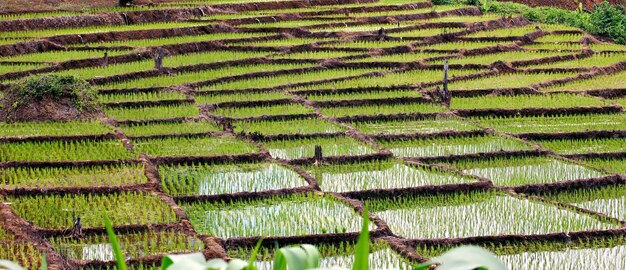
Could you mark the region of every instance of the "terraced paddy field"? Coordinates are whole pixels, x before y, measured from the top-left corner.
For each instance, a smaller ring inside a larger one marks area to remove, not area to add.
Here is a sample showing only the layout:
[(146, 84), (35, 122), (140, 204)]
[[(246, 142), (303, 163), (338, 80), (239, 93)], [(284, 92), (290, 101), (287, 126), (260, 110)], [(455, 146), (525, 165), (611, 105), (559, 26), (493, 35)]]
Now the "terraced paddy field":
[[(104, 114), (96, 119), (61, 122), (0, 122), (0, 258), (15, 261), (29, 269), (40, 269), (42, 254), (54, 269), (114, 269), (113, 252), (105, 235), (102, 214), (110, 216), (131, 269), (157, 269), (164, 254), (201, 252), (208, 258), (248, 258), (258, 239), (265, 238), (255, 265), (269, 270), (275, 246), (302, 243), (318, 244), (324, 265), (351, 266), (364, 208), (369, 209), (372, 234), (371, 265), (378, 269), (406, 269), (459, 245), (471, 244), (485, 247), (499, 256), (510, 269), (625, 269), (626, 260), (626, 47), (595, 37), (587, 47), (580, 43), (588, 34), (571, 26), (533, 23), (525, 19), (481, 12), (476, 6), (436, 5), (420, 0), (386, 0), (250, 1), (173, 1), (156, 6), (72, 12), (26, 13), (0, 17), (0, 97), (24, 76), (47, 74), (72, 75), (86, 80), (97, 90)], [(449, 66), (451, 102), (440, 101), (436, 88), (442, 85), (445, 60)], [(162, 49), (165, 54), (162, 67), (155, 68), (153, 56)], [(82, 236), (70, 233), (77, 216), (81, 218)]]

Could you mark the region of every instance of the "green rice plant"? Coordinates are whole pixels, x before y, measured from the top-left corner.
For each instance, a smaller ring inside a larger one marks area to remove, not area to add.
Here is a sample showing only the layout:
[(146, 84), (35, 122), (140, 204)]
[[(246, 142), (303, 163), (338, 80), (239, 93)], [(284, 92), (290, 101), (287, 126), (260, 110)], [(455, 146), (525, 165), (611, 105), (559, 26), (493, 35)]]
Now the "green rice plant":
[(237, 93), (224, 93), (217, 91), (210, 91), (210, 92), (198, 94), (195, 95), (195, 99), (196, 103), (210, 104), (214, 104), (228, 102), (255, 101), (261, 101), (283, 99), (290, 99), (294, 96), (279, 91), (263, 92), (244, 92), (244, 91)]
[(508, 28), (500, 28), (481, 31), (476, 32), (465, 35), (465, 37), (474, 38), (487, 38), (512, 37), (523, 36), (530, 33), (534, 32), (539, 25), (532, 24), (527, 26)]
[(116, 93), (112, 94), (103, 94), (99, 95), (100, 102), (105, 103), (129, 102), (150, 101), (175, 100), (182, 100), (186, 99), (186, 95), (182, 93), (175, 91), (160, 91), (156, 92), (140, 92), (124, 93), (120, 94)]
[(161, 184), (164, 191), (173, 196), (200, 195), (211, 195), (242, 192), (256, 192), (299, 187), (308, 185), (306, 181), (299, 175), (295, 172), (276, 163), (245, 163), (241, 164), (196, 164), (189, 166), (185, 165), (171, 166), (163, 166), (159, 167), (159, 171), (161, 178)]
[(480, 128), (471, 122), (457, 117), (443, 116), (439, 117), (418, 120), (406, 120), (402, 119), (398, 120), (374, 121), (356, 122), (350, 123), (360, 131), (367, 134), (407, 134), (424, 133), (422, 134), (436, 133), (448, 131), (471, 131), (480, 130)]
[(621, 220), (626, 219), (626, 186), (606, 186), (608, 187), (589, 188), (579, 189), (560, 192), (555, 194), (545, 195), (547, 197), (553, 200), (560, 202), (570, 203), (582, 208), (602, 213), (614, 218)]
[(126, 136), (148, 136), (170, 134), (188, 134), (205, 133), (213, 131), (222, 131), (222, 128), (211, 122), (203, 121), (184, 121), (186, 122), (172, 123), (167, 122), (163, 123), (135, 124), (120, 126)]
[[(62, 62), (71, 60), (75, 60), (91, 58), (102, 58), (105, 52), (98, 50), (68, 50), (66, 51), (51, 51), (34, 53), (17, 55), (8, 57), (0, 57), (0, 62)], [(107, 52), (110, 57), (119, 55), (132, 53), (131, 51), (114, 50)]]
[(593, 159), (595, 158), (590, 158), (588, 159), (584, 159), (585, 163), (596, 167), (605, 169), (611, 172), (621, 174), (626, 174), (626, 159), (616, 158), (601, 158)]
[[(533, 60), (550, 57), (564, 55), (569, 53), (553, 52), (544, 52), (522, 51), (509, 51), (507, 52), (502, 52), (490, 54), (471, 56), (466, 56), (450, 58), (448, 60), (450, 64), (479, 64), (488, 65), (500, 61), (510, 62), (521, 61)], [(442, 64), (444, 60), (434, 60), (430, 63)]]
[(41, 268), (42, 262), (42, 254), (37, 249), (34, 244), (20, 241), (11, 241), (4, 243), (0, 244), (0, 258), (18, 263), (25, 269), (33, 270)]
[(500, 44), (504, 44), (503, 42), (493, 41), (458, 41), (456, 42), (452, 42), (438, 43), (421, 47), (423, 49), (437, 50), (456, 51), (463, 49), (467, 50), (483, 48), (496, 46)]
[(452, 166), (468, 174), (474, 175), (489, 179), (496, 185), (501, 186), (518, 186), (532, 184), (545, 184), (561, 182), (581, 179), (596, 178), (607, 176), (607, 174), (601, 172), (587, 167), (547, 157), (500, 157), (478, 160), (463, 160), (452, 163)]
[(375, 55), (370, 57), (357, 59), (343, 60), (346, 62), (414, 62), (419, 61), (423, 59), (445, 55), (441, 53), (427, 52), (417, 52), (405, 53), (397, 54)]
[[(344, 41), (340, 42), (320, 45), (320, 47), (327, 48), (362, 48), (366, 49), (379, 48), (388, 48), (400, 46), (404, 46), (409, 45), (412, 41), (364, 41)], [(380, 27), (376, 28), (374, 27), (371, 31), (377, 31)], [(365, 28), (361, 28), (362, 32), (367, 30)]]
[(371, 72), (384, 71), (383, 69), (377, 68), (366, 69), (346, 68), (339, 69), (329, 69), (301, 72), (293, 72), (288, 74), (259, 77), (211, 85), (203, 88), (201, 90), (217, 91), (222, 90), (239, 90), (251, 88), (267, 88), (291, 84), (338, 78), (349, 76), (355, 76)]
[(425, 22), (432, 23), (455, 22), (459, 22), (468, 23), (477, 22), (475, 23), (481, 22), (500, 19), (502, 16), (498, 14), (488, 13), (487, 14), (479, 16), (447, 16), (435, 18), (428, 19), (424, 20)]
[(483, 153), (509, 151), (513, 151), (532, 150), (533, 148), (521, 141), (505, 137), (489, 135), (485, 136), (453, 137), (444, 137), (420, 139), (402, 139), (390, 141), (379, 141), (380, 145), (388, 149), (397, 156), (402, 157), (432, 157), (454, 155), (461, 155)]
[(387, 35), (394, 37), (426, 37), (439, 35), (452, 33), (459, 32), (465, 29), (466, 28), (417, 28), (419, 29), (409, 30), (410, 31), (396, 32), (390, 33)]
[(121, 165), (108, 165), (88, 167), (48, 168), (30, 167), (14, 167), (0, 168), (0, 187), (7, 189), (26, 188), (76, 187), (126, 186), (131, 185), (143, 184), (147, 182), (147, 178), (144, 174), (144, 166), (136, 164)]
[(435, 6), (426, 8), (415, 9), (401, 10), (384, 11), (362, 12), (349, 14), (353, 17), (361, 18), (362, 17), (379, 17), (384, 16), (382, 17), (405, 15), (409, 15), (424, 14), (434, 12), (441, 12), (458, 9), (464, 6), (460, 5), (443, 5), (439, 6)]
[(439, 170), (426, 167), (411, 166), (395, 160), (382, 160), (356, 163), (336, 164), (312, 165), (305, 168), (311, 175), (315, 176), (323, 191), (332, 192), (346, 192), (379, 189), (389, 189), (410, 188), (429, 185), (459, 184), (473, 182), (477, 180), (470, 178), (448, 173)]
[(602, 153), (619, 152), (623, 152), (626, 139), (622, 138), (617, 139), (564, 139), (545, 141), (538, 141), (542, 146), (551, 150), (552, 150), (558, 154), (568, 155), (575, 154)]
[[(200, 239), (186, 235), (183, 232), (171, 230), (155, 232), (151, 231), (145, 232), (134, 232), (125, 234), (117, 235), (120, 247), (127, 259), (130, 258), (140, 258), (150, 256), (179, 252), (202, 251), (205, 246)], [(52, 237), (48, 239), (55, 250), (65, 257), (73, 260), (94, 261), (107, 261), (114, 260), (113, 251), (107, 235), (90, 235), (82, 238)]]
[[(256, 58), (265, 56), (268, 52), (256, 51), (223, 51), (218, 50), (214, 51), (209, 51), (205, 52), (193, 53), (182, 54), (164, 57), (163, 62), (163, 66), (172, 67), (185, 66), (219, 62), (241, 60), (241, 59)], [(152, 59), (149, 61), (153, 63)]]
[(16, 122), (10, 123), (0, 122), (0, 138), (13, 137), (24, 137), (47, 136), (61, 136), (84, 135), (92, 135), (103, 134), (112, 132), (112, 129), (103, 123), (96, 121), (70, 121), (66, 122)]
[[(321, 243), (316, 246), (321, 258), (320, 268), (325, 269), (336, 267), (343, 269), (349, 269), (355, 262), (355, 258), (356, 248), (354, 244), (341, 242), (337, 244)], [(391, 269), (406, 270), (411, 269), (411, 263), (391, 249), (388, 245), (383, 242), (374, 242), (370, 244), (369, 259), (369, 263), (370, 269)], [(272, 262), (276, 250), (267, 248), (262, 248), (258, 251), (254, 266), (261, 270), (272, 270)], [(250, 249), (238, 247), (228, 250), (228, 255), (232, 258), (249, 258), (252, 251)]]
[(532, 66), (532, 68), (584, 68), (601, 67), (608, 66), (616, 64), (620, 62), (626, 61), (626, 55), (623, 53), (615, 53), (601, 52), (595, 54), (591, 57), (582, 58), (578, 58), (571, 60), (555, 62)]
[(256, 117), (260, 116), (271, 115), (287, 115), (314, 113), (313, 109), (304, 106), (300, 104), (281, 104), (277, 105), (271, 105), (244, 107), (235, 107), (218, 108), (211, 113), (215, 115), (236, 118)]
[(321, 59), (338, 58), (342, 57), (351, 56), (359, 53), (352, 52), (332, 51), (302, 51), (304, 52), (299, 52), (283, 54), (275, 54), (270, 56), (269, 58), (280, 59)]
[(115, 140), (83, 140), (79, 141), (54, 141), (32, 142), (18, 142), (4, 143), (0, 144), (0, 162), (17, 161), (59, 162), (66, 161), (108, 160), (115, 160), (135, 158), (138, 156), (129, 152), (125, 149), (121, 141)]
[[(105, 66), (90, 67), (77, 69), (71, 69), (59, 71), (52, 72), (51, 74), (55, 74), (64, 76), (69, 75), (75, 76), (84, 79), (99, 77), (105, 77), (119, 75), (131, 72), (135, 72), (152, 70), (154, 67), (154, 60), (141, 60), (137, 61), (124, 63), (112, 64)], [(167, 62), (167, 56), (163, 62)]]
[(449, 86), (452, 91), (457, 90), (493, 89), (506, 88), (515, 88), (528, 87), (534, 84), (536, 84), (568, 77), (574, 76), (578, 73), (571, 72), (559, 73), (546, 72), (532, 73), (523, 73), (511, 73), (497, 74), (484, 77), (452, 82)]
[(408, 90), (403, 89), (401, 90), (393, 90), (389, 91), (385, 90), (381, 91), (380, 90), (376, 90), (365, 92), (352, 92), (340, 93), (318, 94), (307, 95), (305, 94), (307, 99), (317, 101), (347, 100), (362, 99), (376, 99), (399, 98), (415, 98), (423, 96), (420, 92), (412, 89)]
[(178, 219), (172, 209), (156, 195), (140, 192), (125, 192), (105, 195), (45, 195), (21, 197), (9, 197), (8, 200), (11, 204), (12, 210), (22, 218), (41, 228), (52, 229), (65, 229), (72, 228), (74, 218), (80, 216), (83, 227), (103, 227), (102, 215), (106, 214), (116, 226), (129, 225), (142, 225), (168, 223), (175, 223)]
[[(161, 269), (160, 267), (161, 263), (159, 262), (150, 262), (152, 263), (144, 262), (140, 262), (138, 263), (134, 263), (130, 265), (128, 265), (127, 270), (157, 270)], [(87, 266), (81, 267), (81, 270), (118, 270), (117, 266), (115, 265), (107, 265), (105, 266)]]
[(105, 109), (105, 114), (119, 121), (128, 120), (141, 120), (164, 119), (182, 117), (196, 117), (199, 113), (199, 108), (192, 104), (184, 104), (180, 105), (163, 105), (147, 107), (131, 108), (109, 108)]
[(13, 234), (7, 231), (2, 227), (0, 225), (0, 242), (6, 242), (14, 239), (15, 237)]
[(609, 102), (593, 97), (571, 94), (555, 94), (551, 95), (528, 95), (506, 96), (473, 97), (467, 98), (455, 98), (451, 100), (450, 108), (459, 110), (480, 109), (492, 109), (501, 108), (512, 109), (535, 108), (562, 108), (577, 107), (600, 106), (604, 106), (609, 105)]
[(293, 28), (308, 27), (318, 25), (328, 24), (330, 22), (327, 20), (298, 20), (294, 21), (279, 21), (275, 22), (255, 23), (244, 24), (240, 25), (241, 27), (252, 28)]
[(622, 107), (626, 107), (626, 97), (620, 97), (622, 98), (613, 99), (612, 101), (622, 106)]
[(551, 233), (609, 229), (619, 227), (619, 225), (600, 221), (593, 217), (565, 210), (549, 205), (524, 199), (517, 198), (491, 191), (462, 194), (413, 196), (366, 200), (363, 204), (379, 217), (385, 220), (395, 234), (408, 238), (454, 238), (480, 236), (523, 234), (547, 234)]
[(265, 135), (290, 134), (301, 134), (324, 133), (331, 133), (342, 132), (346, 130), (346, 128), (335, 124), (329, 121), (318, 118), (307, 118), (305, 119), (281, 120), (266, 120), (240, 121), (234, 122), (234, 131), (237, 133), (259, 133)]
[(152, 77), (147, 77), (131, 80), (106, 84), (100, 86), (101, 88), (110, 89), (146, 88), (151, 87), (162, 87), (211, 80), (226, 76), (231, 76), (242, 75), (247, 73), (275, 71), (279, 70), (311, 67), (311, 64), (261, 64), (257, 65), (228, 66), (224, 67), (192, 72), (181, 72), (171, 75), (167, 75)]
[(501, 132), (517, 134), (526, 133), (550, 133), (573, 132), (598, 131), (607, 130), (626, 130), (626, 115), (622, 114), (589, 114), (587, 115), (569, 115), (547, 116), (521, 116), (507, 117), (491, 116), (476, 118), (482, 125), (489, 127)]
[[(523, 48), (529, 50), (542, 50), (563, 51), (570, 51), (570, 52), (583, 50), (582, 49), (582, 44), (568, 43), (531, 43), (523, 45), (522, 46)], [(591, 44), (594, 45), (596, 44)]]
[(234, 155), (258, 152), (257, 148), (251, 144), (237, 139), (231, 136), (222, 136), (220, 137), (212, 136), (210, 137), (177, 137), (157, 139), (137, 139), (133, 140), (134, 151), (138, 152), (145, 153), (151, 156), (203, 156), (226, 155)]
[(544, 88), (541, 90), (548, 91), (569, 91), (573, 90), (580, 91), (588, 90), (611, 89), (623, 89), (626, 85), (623, 83), (626, 79), (626, 70), (618, 73), (607, 75), (594, 76), (594, 78), (577, 80), (570, 82), (562, 84), (556, 84), (556, 85)]
[(584, 36), (585, 35), (581, 33), (579, 34), (557, 34), (547, 35), (539, 38), (534, 41), (536, 42), (556, 43), (563, 42), (579, 42)]
[[(531, 269), (535, 270), (544, 269), (552, 269), (563, 270), (583, 268), (580, 269), (586, 269), (590, 268), (594, 269), (607, 270), (619, 268), (626, 263), (620, 255), (626, 252), (626, 248), (623, 237), (608, 237), (604, 238), (595, 238), (580, 240), (574, 240), (565, 242), (527, 241), (510, 244), (495, 243), (482, 245), (496, 254), (509, 269)], [(418, 254), (428, 257), (438, 256), (455, 246), (436, 246), (429, 246), (417, 247)], [(607, 260), (604, 258), (619, 258), (614, 260)]]
[(312, 234), (340, 233), (355, 232), (359, 231), (361, 219), (350, 207), (330, 197), (309, 194), (307, 195), (292, 195), (281, 197), (274, 197), (256, 201), (250, 200), (237, 201), (232, 203), (216, 202), (184, 203), (180, 206), (188, 213), (191, 223), (198, 232), (221, 238), (227, 238), (261, 236), (292, 236)]
[(268, 47), (291, 46), (295, 46), (313, 43), (317, 42), (321, 42), (330, 41), (330, 39), (314, 38), (286, 38), (284, 39), (277, 39), (258, 41), (250, 41), (232, 42), (231, 45), (242, 46), (247, 46)]
[[(188, 36), (177, 36), (161, 38), (140, 39), (119, 41), (113, 41), (101, 43), (90, 43), (85, 46), (99, 46), (111, 47), (120, 46), (143, 47), (155, 47), (176, 44), (204, 42), (218, 40), (239, 39), (261, 37), (272, 35), (267, 33), (255, 33), (233, 32), (231, 33), (216, 33)], [(84, 46), (86, 45), (79, 45)]]
[[(443, 72), (440, 70), (422, 69), (401, 72), (389, 73), (382, 76), (369, 76), (337, 81), (297, 87), (294, 90), (333, 89), (358, 88), (383, 87), (414, 85), (418, 85), (422, 83), (443, 80)], [(466, 69), (462, 70), (455, 70), (451, 69), (449, 73), (450, 78), (457, 76), (475, 73), (479, 70)]]
[(68, 16), (81, 14), (80, 12), (72, 11), (49, 11), (45, 12), (35, 12), (13, 13), (9, 13), (0, 15), (0, 21), (10, 20), (27, 19), (31, 19), (49, 17)]
[(0, 38), (0, 45), (14, 44), (15, 43), (26, 41), (29, 40), (26, 38)]
[(29, 37), (33, 38), (46, 37), (60, 35), (90, 34), (110, 32), (131, 31), (142, 30), (159, 29), (178, 28), (199, 26), (206, 25), (206, 23), (196, 22), (190, 22), (176, 21), (174, 22), (163, 22), (139, 24), (123, 25), (114, 25), (98, 26), (82, 27), (55, 29), (32, 30), (22, 31), (17, 31), (1, 32), (0, 37), (10, 38), (15, 37)]
[(369, 146), (361, 143), (354, 138), (341, 136), (339, 137), (331, 137), (311, 138), (292, 140), (284, 140), (280, 139), (263, 141), (262, 143), (268, 150), (273, 158), (287, 159), (310, 158), (314, 156), (314, 149), (316, 145), (322, 146), (322, 150), (323, 156), (338, 156), (345, 155), (354, 156), (372, 154), (377, 152)]
[(363, 115), (386, 115), (401, 114), (424, 113), (422, 114), (431, 113), (447, 112), (447, 109), (435, 103), (408, 103), (410, 104), (386, 105), (367, 105), (357, 106), (335, 107), (322, 108), (322, 114), (332, 117), (339, 117)]
[(0, 75), (10, 73), (25, 71), (41, 68), (47, 67), (49, 65), (38, 63), (30, 63), (28, 64), (22, 63), (20, 64), (0, 64)]
[[(334, 26), (322, 28), (316, 28), (311, 31), (318, 32), (372, 32), (377, 31), (381, 28), (390, 29), (396, 28), (398, 27), (396, 23), (379, 23), (375, 24), (370, 24), (354, 25)], [(406, 41), (405, 44), (409, 44)], [(357, 15), (357, 13), (354, 14)]]

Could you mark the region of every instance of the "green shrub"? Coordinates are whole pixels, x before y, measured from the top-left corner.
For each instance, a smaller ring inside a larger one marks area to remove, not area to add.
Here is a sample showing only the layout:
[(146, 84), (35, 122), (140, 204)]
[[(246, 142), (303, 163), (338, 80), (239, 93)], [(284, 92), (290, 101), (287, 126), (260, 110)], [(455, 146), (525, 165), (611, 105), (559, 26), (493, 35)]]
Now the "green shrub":
[(22, 80), (15, 85), (8, 96), (12, 96), (13, 100), (12, 105), (15, 108), (34, 100), (40, 100), (48, 97), (52, 97), (58, 99), (67, 98), (71, 99), (74, 105), (80, 110), (91, 110), (97, 108), (97, 93), (88, 82), (73, 76), (46, 75), (28, 77)]

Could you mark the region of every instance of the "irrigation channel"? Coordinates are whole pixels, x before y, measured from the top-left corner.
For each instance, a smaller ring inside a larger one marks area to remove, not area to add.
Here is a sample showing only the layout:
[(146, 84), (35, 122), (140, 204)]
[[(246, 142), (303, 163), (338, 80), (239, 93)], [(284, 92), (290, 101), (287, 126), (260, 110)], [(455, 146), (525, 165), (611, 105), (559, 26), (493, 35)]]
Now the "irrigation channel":
[[(110, 216), (131, 269), (157, 269), (164, 254), (201, 252), (208, 258), (247, 258), (258, 239), (265, 238), (256, 265), (269, 270), (274, 246), (309, 242), (319, 247), (325, 265), (350, 266), (364, 208), (370, 209), (372, 244), (371, 260), (373, 267), (407, 269), (456, 246), (470, 244), (483, 246), (497, 254), (512, 269), (626, 269), (626, 114), (626, 48), (565, 25), (535, 24), (521, 17), (484, 13), (474, 6), (435, 5), (419, 0), (294, 0), (277, 1), (195, 0), (135, 8), (0, 15), (0, 95), (27, 75), (44, 74), (72, 75), (85, 79), (98, 89), (98, 98), (104, 105), (104, 116), (94, 121), (0, 123), (0, 258), (16, 261), (30, 269), (38, 269), (43, 254), (52, 269), (114, 269), (113, 255), (101, 219), (103, 212)], [(436, 88), (442, 84), (445, 60), (449, 65), (450, 102), (440, 101)], [(69, 235), (76, 216), (81, 218), (82, 236)], [(159, 50), (165, 54), (161, 68), (155, 68), (153, 57)]]

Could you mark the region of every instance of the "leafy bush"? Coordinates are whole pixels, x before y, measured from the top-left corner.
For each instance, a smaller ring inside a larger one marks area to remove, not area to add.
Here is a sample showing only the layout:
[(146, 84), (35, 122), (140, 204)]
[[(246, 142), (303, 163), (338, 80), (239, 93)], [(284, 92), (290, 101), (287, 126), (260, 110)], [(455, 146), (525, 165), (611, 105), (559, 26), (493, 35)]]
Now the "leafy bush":
[(91, 110), (97, 108), (97, 93), (88, 82), (73, 76), (48, 75), (34, 76), (23, 79), (14, 86), (10, 93), (15, 99), (11, 105), (15, 108), (34, 100), (40, 100), (48, 97), (52, 97), (56, 99), (68, 98), (72, 100), (73, 104), (80, 110)]

